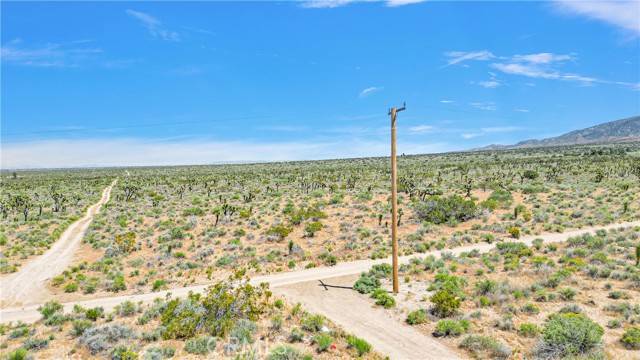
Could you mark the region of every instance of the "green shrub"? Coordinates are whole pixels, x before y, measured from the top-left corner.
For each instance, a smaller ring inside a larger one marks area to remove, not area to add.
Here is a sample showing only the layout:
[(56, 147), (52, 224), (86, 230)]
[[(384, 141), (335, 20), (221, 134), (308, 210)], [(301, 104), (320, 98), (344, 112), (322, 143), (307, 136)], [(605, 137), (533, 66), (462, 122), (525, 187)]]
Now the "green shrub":
[(24, 348), (18, 348), (6, 354), (4, 358), (7, 360), (25, 360), (30, 359), (30, 357), (28, 351)]
[(508, 232), (513, 238), (518, 239), (520, 238), (520, 234), (521, 232), (519, 227), (513, 226), (511, 227), (509, 227)]
[(307, 224), (305, 227), (304, 231), (307, 236), (312, 237), (314, 236), (316, 232), (320, 231), (323, 227), (322, 223), (315, 221), (317, 222), (312, 222)]
[(235, 326), (231, 331), (230, 336), (238, 341), (239, 344), (249, 344), (254, 342), (253, 337), (257, 330), (257, 327), (255, 323), (249, 320), (245, 319), (240, 319), (235, 325)]
[(87, 309), (85, 312), (85, 317), (91, 321), (95, 321), (99, 318), (103, 317), (104, 315), (104, 309), (101, 307), (94, 307), (96, 308)]
[(274, 226), (273, 226), (267, 230), (267, 235), (270, 235), (275, 236), (281, 241), (285, 239), (293, 229), (289, 227), (282, 225), (276, 225)]
[(371, 351), (372, 346), (366, 341), (365, 340), (352, 335), (349, 335), (346, 340), (349, 346), (350, 347), (355, 348), (358, 353), (358, 356), (362, 356), (367, 353)]
[(601, 345), (602, 337), (604, 333), (603, 328), (583, 314), (569, 313), (552, 315), (546, 323), (542, 332), (542, 340), (535, 352), (540, 356), (548, 356), (550, 355), (563, 357), (584, 355), (591, 352)]
[(392, 267), (390, 264), (386, 263), (381, 263), (383, 264), (377, 264), (372, 266), (368, 273), (369, 276), (372, 276), (378, 279), (389, 278), (391, 278), (390, 277), (392, 273)]
[(29, 327), (25, 325), (21, 326), (19, 326), (12, 330), (9, 334), (9, 339), (14, 339), (26, 336), (30, 333)]
[(470, 324), (468, 320), (457, 320), (446, 319), (442, 320), (439, 320), (434, 331), (433, 335), (437, 337), (444, 336), (458, 336), (466, 332), (469, 328)]
[(296, 342), (302, 342), (304, 339), (304, 332), (300, 329), (296, 327), (294, 327), (291, 331), (288, 338), (288, 341), (293, 343)]
[(164, 327), (163, 337), (166, 339), (187, 339), (193, 337), (198, 329), (201, 325), (206, 309), (199, 302), (196, 296), (191, 296), (184, 300), (175, 299), (168, 302), (165, 310), (161, 316), (161, 322)]
[(427, 322), (427, 312), (423, 309), (420, 309), (412, 311), (407, 315), (406, 321), (408, 324), (413, 325), (421, 324)]
[(190, 339), (185, 342), (184, 350), (188, 353), (201, 355), (205, 355), (212, 351), (214, 351), (216, 347), (216, 338), (209, 336), (201, 336), (196, 338)]
[(627, 329), (626, 329), (622, 336), (621, 341), (624, 346), (628, 349), (636, 350), (640, 350), (640, 327), (632, 327)]
[(77, 319), (72, 322), (72, 328), (71, 332), (72, 336), (76, 337), (80, 336), (84, 333), (86, 329), (90, 328), (93, 324), (91, 321), (82, 319)]
[(120, 274), (116, 275), (116, 277), (115, 275), (109, 288), (109, 291), (116, 292), (122, 291), (126, 290), (126, 286), (124, 276)]
[(325, 318), (321, 315), (317, 314), (314, 315), (310, 314), (306, 314), (301, 320), (301, 326), (304, 330), (312, 332), (316, 332), (321, 330), (324, 325)]
[(269, 354), (266, 360), (299, 360), (303, 359), (303, 354), (297, 349), (293, 347), (286, 345), (281, 345), (272, 349)]
[(204, 297), (192, 293), (187, 299), (181, 300), (176, 299), (168, 302), (166, 307), (161, 316), (161, 323), (164, 327), (163, 337), (167, 339), (178, 338), (191, 338), (200, 330), (205, 331), (210, 335), (223, 337), (232, 329), (239, 320), (244, 319), (254, 321), (265, 311), (267, 292), (265, 286), (255, 287), (248, 283), (234, 284), (230, 282), (218, 282), (209, 288)]
[(573, 300), (575, 296), (577, 293), (574, 289), (570, 288), (564, 288), (559, 291), (560, 297), (564, 300)]
[(175, 349), (171, 347), (149, 347), (145, 352), (143, 358), (145, 360), (157, 360), (168, 359), (172, 358), (175, 354)]
[(45, 339), (33, 338), (33, 337), (28, 339), (23, 343), (23, 347), (28, 350), (34, 350), (36, 351), (41, 350), (47, 347), (49, 343), (49, 339)]
[(152, 289), (153, 291), (157, 291), (165, 287), (166, 283), (166, 280), (162, 279), (158, 279), (153, 282)]
[(449, 223), (457, 221), (466, 221), (475, 217), (477, 212), (477, 207), (473, 200), (467, 200), (457, 195), (447, 197), (433, 196), (424, 201), (416, 203), (414, 210), (417, 217), (421, 220), (437, 224)]
[(322, 333), (314, 336), (313, 341), (318, 347), (318, 349), (317, 347), (318, 352), (322, 352), (327, 351), (332, 344), (333, 344), (334, 340), (331, 336), (327, 334)]
[(496, 189), (498, 190), (493, 191), (491, 195), (488, 198), (488, 200), (492, 200), (496, 202), (499, 206), (503, 208), (507, 208), (511, 205), (513, 201), (513, 197), (511, 193), (509, 191), (501, 189)]
[(540, 330), (539, 329), (537, 325), (532, 323), (522, 323), (519, 328), (518, 331), (519, 335), (523, 336), (524, 337), (533, 337), (537, 336)]
[(510, 357), (512, 352), (510, 348), (494, 339), (490, 337), (477, 335), (468, 335), (460, 343), (459, 347), (472, 353), (475, 358), (484, 359), (482, 358), (505, 359)]
[(380, 281), (378, 278), (364, 274), (362, 274), (358, 280), (354, 284), (353, 288), (357, 291), (362, 294), (367, 294), (372, 292), (376, 289), (380, 287)]
[(54, 315), (59, 313), (63, 311), (63, 307), (59, 302), (55, 301), (50, 301), (38, 308), (38, 310), (42, 315), (45, 320), (48, 319)]
[(434, 294), (430, 299), (434, 306), (433, 308), (433, 312), (436, 316), (443, 317), (453, 316), (457, 312), (461, 305), (461, 299), (452, 291), (448, 289), (441, 289)]
[(136, 337), (136, 335), (132, 329), (126, 326), (118, 324), (114, 324), (112, 325), (107, 325), (92, 327), (85, 330), (79, 339), (79, 343), (84, 345), (89, 349), (90, 353), (94, 355), (112, 348), (123, 341)]
[(114, 360), (137, 360), (139, 357), (137, 353), (131, 349), (130, 349), (125, 346), (121, 345), (113, 349), (111, 353), (111, 359)]
[(371, 297), (375, 299), (375, 304), (378, 305), (382, 306), (385, 308), (390, 308), (395, 306), (395, 301), (394, 297), (389, 294), (386, 290), (379, 288), (377, 289), (376, 289), (371, 293)]

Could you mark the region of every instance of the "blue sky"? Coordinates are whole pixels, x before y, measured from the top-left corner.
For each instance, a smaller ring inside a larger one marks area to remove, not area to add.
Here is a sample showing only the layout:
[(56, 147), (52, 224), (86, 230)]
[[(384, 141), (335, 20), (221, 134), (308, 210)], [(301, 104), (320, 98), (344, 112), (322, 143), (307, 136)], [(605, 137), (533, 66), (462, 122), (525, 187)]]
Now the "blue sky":
[(493, 143), (512, 143), (523, 139), (546, 137), (607, 121), (640, 114), (640, 2), (456, 2), (397, 0), (378, 2), (333, 0), (302, 2), (212, 2), (178, 3), (123, 2), (103, 3), (53, 2), (46, 3), (2, 2), (2, 168), (190, 164), (242, 161), (296, 160), (383, 155), (388, 154), (388, 107), (407, 101), (407, 111), (399, 114), (399, 152), (420, 153), (468, 149)]

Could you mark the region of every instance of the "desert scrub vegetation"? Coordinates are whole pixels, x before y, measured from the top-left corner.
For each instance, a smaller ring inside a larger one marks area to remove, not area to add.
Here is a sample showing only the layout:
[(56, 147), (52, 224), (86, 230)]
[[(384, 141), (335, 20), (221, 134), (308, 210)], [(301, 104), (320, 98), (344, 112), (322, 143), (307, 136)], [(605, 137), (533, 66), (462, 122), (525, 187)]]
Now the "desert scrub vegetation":
[[(439, 259), (433, 255), (413, 259), (400, 267), (401, 291), (396, 298), (396, 309), (389, 313), (427, 335), (432, 336), (452, 347), (463, 349), (476, 358), (508, 358), (515, 354), (530, 358), (550, 359), (561, 358), (635, 358), (639, 346), (640, 302), (640, 267), (636, 266), (635, 249), (640, 239), (640, 227), (627, 227), (595, 232), (570, 238), (563, 243), (547, 243), (535, 240), (531, 247), (508, 238), (496, 239), (496, 247), (487, 253), (463, 252), (458, 257), (444, 251)], [(373, 276), (376, 272), (373, 267), (356, 281), (354, 288), (365, 295), (375, 289), (391, 289), (389, 276)]]
[[(334, 265), (339, 262), (367, 258), (383, 258), (390, 255), (390, 202), (388, 194), (388, 162), (383, 158), (240, 165), (196, 166), (128, 169), (128, 176), (116, 169), (100, 173), (120, 178), (111, 201), (95, 219), (85, 237), (82, 253), (85, 266), (77, 272), (70, 268), (64, 278), (50, 284), (61, 299), (119, 292), (129, 293), (163, 289), (223, 279), (236, 268), (245, 267), (250, 275)], [(399, 220), (400, 253), (404, 255), (548, 232), (636, 219), (640, 211), (637, 157), (629, 155), (638, 151), (638, 143), (609, 146), (582, 146), (561, 148), (407, 156), (399, 158)], [(0, 266), (10, 271), (14, 263), (0, 257)], [(20, 226), (19, 213), (15, 212), (10, 226)]]
[(26, 356), (36, 358), (63, 358), (71, 356), (114, 359), (218, 358), (231, 359), (260, 358), (283, 359), (317, 359), (350, 358), (381, 359), (367, 341), (346, 333), (322, 316), (304, 311), (299, 304), (292, 306), (273, 296), (266, 285), (253, 286), (239, 273), (228, 279), (217, 282), (201, 294), (191, 294), (184, 298), (159, 298), (150, 304), (124, 302), (111, 311), (106, 311), (102, 308), (84, 308), (77, 306), (70, 312), (65, 312), (61, 304), (53, 301), (39, 308), (43, 319), (31, 325), (11, 324), (2, 328), (0, 340), (3, 356)]
[(0, 172), (0, 254), (0, 273), (8, 273), (16, 271), (22, 263), (32, 256), (41, 254), (53, 244), (67, 227), (83, 215), (87, 207), (98, 201), (104, 188), (116, 177), (110, 170), (77, 170), (25, 171)]

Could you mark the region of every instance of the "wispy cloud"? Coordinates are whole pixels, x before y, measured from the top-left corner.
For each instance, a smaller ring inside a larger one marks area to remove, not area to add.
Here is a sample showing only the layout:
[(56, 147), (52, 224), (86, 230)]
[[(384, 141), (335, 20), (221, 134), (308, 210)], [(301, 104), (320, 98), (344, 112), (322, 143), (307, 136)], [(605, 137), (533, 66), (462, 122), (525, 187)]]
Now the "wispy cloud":
[(425, 1), (427, 0), (387, 0), (385, 4), (389, 7), (394, 7), (403, 6), (407, 5), (420, 3)]
[(527, 109), (517, 108), (518, 109), (514, 109), (514, 111), (518, 112), (527, 113), (531, 111)]
[(440, 103), (448, 104), (453, 103), (455, 102), (453, 100), (443, 99), (444, 100), (440, 100)]
[[(192, 164), (211, 164), (228, 162), (310, 160), (353, 157), (388, 156), (388, 143), (387, 139), (371, 140), (360, 138), (353, 138), (342, 141), (317, 141), (267, 142), (237, 141), (210, 141), (206, 140), (190, 141), (179, 140), (158, 141), (130, 139), (65, 139), (41, 141), (25, 143), (3, 143), (1, 155), (2, 169), (23, 168), (54, 168), (100, 166), (138, 166)], [(451, 146), (445, 143), (425, 144), (421, 142), (412, 143), (404, 141), (397, 147), (400, 153), (415, 154), (440, 152), (454, 150)]]
[(470, 139), (484, 135), (481, 133), (463, 133), (462, 132), (461, 137), (465, 139)]
[(520, 75), (533, 78), (539, 78), (555, 80), (572, 81), (579, 82), (585, 85), (590, 85), (597, 82), (602, 82), (595, 78), (569, 73), (565, 73), (531, 64), (513, 63), (493, 63), (490, 67), (505, 73), (515, 75)]
[(640, 35), (640, 2), (636, 0), (628, 1), (586, 1), (564, 0), (556, 0), (554, 3), (556, 8), (566, 13), (583, 16), (608, 23), (636, 35)]
[(7, 43), (0, 48), (0, 56), (3, 63), (7, 63), (26, 66), (45, 67), (77, 67), (85, 60), (95, 55), (103, 52), (101, 48), (80, 46), (88, 41), (72, 42), (62, 44), (56, 43), (50, 43), (38, 46), (24, 47), (20, 39), (16, 39)]
[(547, 64), (555, 62), (562, 62), (575, 59), (573, 55), (561, 54), (555, 54), (546, 52), (544, 53), (539, 53), (523, 55), (513, 55), (513, 61), (520, 62), (526, 62), (536, 64)]
[(409, 132), (413, 134), (421, 134), (433, 132), (435, 128), (433, 126), (429, 125), (418, 125), (409, 128)]
[(463, 62), (472, 60), (479, 61), (484, 61), (492, 59), (496, 57), (490, 51), (484, 50), (479, 51), (468, 52), (458, 51), (453, 51), (445, 53), (445, 56), (448, 57), (447, 66), (463, 63)]
[[(557, 54), (546, 52), (508, 56), (497, 56), (486, 50), (473, 52), (462, 52), (458, 51), (444, 53), (449, 59), (444, 67), (452, 65), (461, 64), (466, 61), (472, 60), (481, 61), (491, 61), (490, 68), (494, 69), (506, 74), (551, 80), (556, 80), (574, 82), (580, 83), (581, 85), (588, 86), (596, 84), (606, 84), (623, 86), (635, 90), (640, 90), (640, 83), (636, 82), (614, 81), (558, 70), (565, 62), (576, 60), (576, 56), (572, 54)], [(479, 82), (476, 84), (489, 88), (494, 88), (501, 85), (500, 82), (493, 77), (491, 80)]]
[(498, 133), (502, 133), (515, 132), (524, 130), (524, 128), (516, 126), (498, 126), (494, 127), (485, 127), (478, 130), (463, 132), (460, 136), (465, 139), (470, 139), (482, 136), (489, 134)]
[(140, 21), (152, 36), (157, 37), (163, 40), (170, 41), (180, 41), (180, 37), (178, 33), (174, 31), (169, 30), (165, 28), (160, 20), (149, 14), (129, 9), (125, 10), (128, 15)]
[(472, 103), (468, 104), (477, 109), (488, 111), (494, 111), (498, 108), (494, 102), (470, 102)]
[(363, 89), (359, 94), (359, 97), (362, 98), (369, 96), (373, 94), (382, 90), (383, 90), (383, 87), (379, 87), (374, 86)]
[(388, 7), (396, 7), (420, 3), (427, 1), (425, 0), (388, 0), (384, 1), (368, 0), (310, 0), (301, 2), (301, 6), (307, 8), (335, 8), (345, 6), (350, 4), (359, 3), (372, 3), (377, 2), (384, 3)]

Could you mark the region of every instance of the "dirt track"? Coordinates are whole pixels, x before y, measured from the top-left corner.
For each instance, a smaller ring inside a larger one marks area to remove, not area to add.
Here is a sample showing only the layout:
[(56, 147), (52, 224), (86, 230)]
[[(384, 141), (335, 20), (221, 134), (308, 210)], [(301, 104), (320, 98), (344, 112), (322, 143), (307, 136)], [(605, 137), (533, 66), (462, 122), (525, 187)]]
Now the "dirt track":
[(76, 251), (89, 225), (102, 206), (109, 200), (112, 187), (116, 184), (116, 180), (104, 189), (101, 199), (95, 204), (89, 207), (85, 216), (70, 225), (48, 251), (21, 267), (18, 272), (6, 276), (0, 279), (0, 303), (1, 307), (41, 303), (49, 299), (49, 294), (46, 288), (46, 281), (63, 272), (72, 262)]
[[(337, 264), (333, 267), (315, 268), (255, 277), (250, 282), (256, 284), (263, 282), (269, 283), (274, 292), (285, 297), (292, 302), (301, 302), (309, 311), (321, 313), (348, 331), (369, 341), (377, 351), (394, 359), (455, 359), (459, 357), (454, 352), (432, 338), (420, 334), (410, 327), (394, 319), (379, 308), (372, 307), (370, 303), (351, 290), (336, 288), (325, 290), (319, 286), (318, 280), (331, 279), (331, 285), (351, 285), (356, 275), (369, 269), (372, 265), (391, 261), (388, 259), (362, 260)], [(204, 292), (209, 285), (205, 284), (143, 294), (119, 296), (67, 303), (63, 304), (66, 311), (70, 311), (76, 303), (84, 307), (102, 306), (107, 312), (125, 300), (137, 302), (150, 303), (156, 298), (164, 298), (169, 292), (174, 297), (182, 297), (191, 292)], [(560, 233), (554, 233), (523, 237), (519, 241), (529, 245), (538, 237), (546, 242), (562, 242), (571, 237), (593, 232), (600, 229), (640, 226), (640, 221), (587, 228)], [(0, 309), (0, 323), (15, 321), (34, 322), (41, 317), (37, 310), (38, 304), (29, 306)], [(456, 254), (476, 250), (483, 252), (491, 250), (496, 245), (483, 243), (465, 246), (441, 251)], [(413, 258), (431, 255), (440, 256), (441, 250), (425, 253), (399, 257), (400, 263), (406, 263)]]

